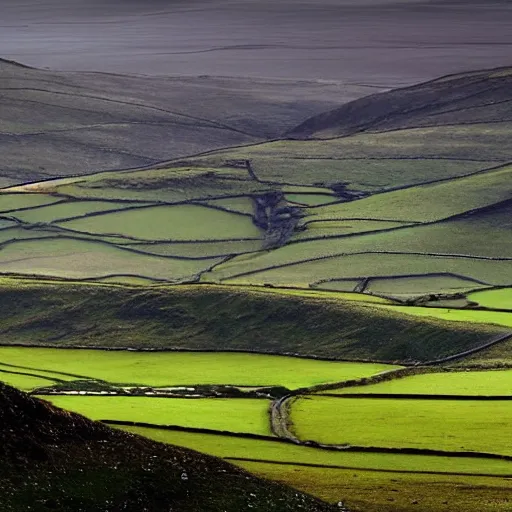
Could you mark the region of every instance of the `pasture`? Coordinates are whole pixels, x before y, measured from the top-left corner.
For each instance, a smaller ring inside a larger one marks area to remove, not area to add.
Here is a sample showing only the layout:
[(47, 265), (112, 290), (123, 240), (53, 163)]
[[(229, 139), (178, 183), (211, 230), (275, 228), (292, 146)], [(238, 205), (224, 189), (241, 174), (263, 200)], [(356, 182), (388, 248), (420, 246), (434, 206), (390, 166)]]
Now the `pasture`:
[(217, 352), (213, 353), (185, 352), (147, 352), (41, 348), (33, 347), (0, 347), (0, 366), (8, 364), (10, 369), (22, 372), (38, 372), (43, 375), (56, 376), (64, 380), (77, 379), (101, 380), (112, 384), (160, 387), (190, 385), (225, 385), (259, 387), (270, 386), (282, 386), (292, 389), (365, 377), (400, 367), (395, 365), (327, 361), (258, 354)]
[(503, 309), (512, 311), (512, 288), (500, 288), (502, 289), (486, 290), (469, 294), (468, 299), (477, 303), (483, 307), (494, 309)]
[(454, 371), (413, 375), (361, 386), (343, 388), (329, 391), (329, 393), (349, 394), (353, 393), (374, 394), (399, 394), (440, 395), (485, 396), (512, 396), (512, 370), (462, 371)]
[(509, 426), (512, 419), (512, 401), (443, 400), (375, 398), (337, 398), (318, 395), (298, 398), (292, 405), (291, 412), (292, 429), (298, 438), (304, 441), (312, 440), (327, 444), (395, 448), (420, 448), (459, 452), (479, 452), (512, 455), (509, 439)]
[(142, 240), (168, 240), (194, 240), (256, 238), (261, 237), (261, 232), (252, 222), (250, 216), (225, 212), (220, 210), (196, 205), (175, 205), (177, 206), (143, 207), (107, 214), (91, 216), (85, 218), (60, 222), (59, 226), (67, 230), (97, 234), (112, 234), (127, 238)]
[(235, 432), (250, 433), (271, 436), (268, 418), (269, 401), (262, 399), (183, 398), (138, 397), (116, 396), (44, 396), (43, 398), (56, 406), (81, 414), (93, 420), (113, 420), (131, 422), (148, 422), (158, 425), (170, 425)]

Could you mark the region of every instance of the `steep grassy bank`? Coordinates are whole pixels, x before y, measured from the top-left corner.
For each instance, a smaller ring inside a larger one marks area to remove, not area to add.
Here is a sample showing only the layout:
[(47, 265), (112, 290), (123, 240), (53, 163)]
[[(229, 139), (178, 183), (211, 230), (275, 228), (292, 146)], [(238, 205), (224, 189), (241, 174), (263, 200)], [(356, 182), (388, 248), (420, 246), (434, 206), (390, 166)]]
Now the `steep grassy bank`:
[(335, 358), (406, 362), (426, 361), (455, 354), (482, 345), (494, 337), (505, 332), (505, 328), (489, 325), (474, 325), (408, 316), (386, 309), (379, 309), (375, 304), (334, 298), (333, 294), (317, 292), (314, 296), (297, 293), (283, 294), (230, 287), (194, 286), (143, 288), (31, 281), (4, 280), (0, 288), (0, 313), (3, 319), (0, 331), (3, 344), (62, 347), (99, 347), (144, 349), (237, 350)]

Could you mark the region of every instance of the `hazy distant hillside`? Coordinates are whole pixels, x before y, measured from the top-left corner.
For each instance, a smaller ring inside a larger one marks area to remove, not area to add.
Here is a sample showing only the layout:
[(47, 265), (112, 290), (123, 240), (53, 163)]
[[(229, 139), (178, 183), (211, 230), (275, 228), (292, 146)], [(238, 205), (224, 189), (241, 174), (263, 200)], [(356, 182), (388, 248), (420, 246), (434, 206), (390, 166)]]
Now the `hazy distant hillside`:
[(0, 166), (0, 186), (59, 176), (82, 174), (103, 170), (139, 167), (208, 150), (276, 138), (306, 117), (368, 93), (368, 88), (356, 86), (344, 87), (334, 83), (292, 82), (267, 79), (236, 79), (217, 77), (161, 78), (93, 73), (57, 72), (28, 68), (0, 59), (0, 145), (3, 151)]

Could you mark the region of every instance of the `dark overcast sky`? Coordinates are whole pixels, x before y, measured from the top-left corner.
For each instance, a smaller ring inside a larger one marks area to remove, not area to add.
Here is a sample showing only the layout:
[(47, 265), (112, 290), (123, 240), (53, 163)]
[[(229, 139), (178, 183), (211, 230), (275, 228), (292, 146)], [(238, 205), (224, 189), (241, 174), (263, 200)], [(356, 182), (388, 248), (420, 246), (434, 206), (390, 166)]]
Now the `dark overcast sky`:
[(36, 66), (65, 70), (90, 70), (150, 74), (246, 76), (285, 78), (339, 80), (392, 86), (411, 83), (452, 72), (512, 64), (512, 2), (508, 0), (435, 0), (139, 0), (0, 0), (0, 55)]

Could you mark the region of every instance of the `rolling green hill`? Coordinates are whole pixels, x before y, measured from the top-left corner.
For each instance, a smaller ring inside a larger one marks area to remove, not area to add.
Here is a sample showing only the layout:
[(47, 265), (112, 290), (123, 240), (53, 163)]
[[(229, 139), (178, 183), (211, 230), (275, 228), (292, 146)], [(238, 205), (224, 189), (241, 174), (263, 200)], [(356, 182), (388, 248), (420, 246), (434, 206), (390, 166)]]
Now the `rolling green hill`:
[(338, 359), (415, 363), (455, 355), (481, 346), (508, 333), (511, 327), (483, 322), (468, 323), (413, 316), (393, 310), (393, 304), (359, 300), (357, 294), (338, 297), (338, 293), (318, 292), (314, 296), (282, 290), (208, 286), (187, 286), (146, 289), (99, 284), (43, 282), (39, 280), (4, 280), (0, 288), (1, 335), (5, 345), (43, 346), (56, 348), (67, 347), (218, 351), (241, 351), (310, 356)]

